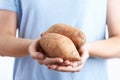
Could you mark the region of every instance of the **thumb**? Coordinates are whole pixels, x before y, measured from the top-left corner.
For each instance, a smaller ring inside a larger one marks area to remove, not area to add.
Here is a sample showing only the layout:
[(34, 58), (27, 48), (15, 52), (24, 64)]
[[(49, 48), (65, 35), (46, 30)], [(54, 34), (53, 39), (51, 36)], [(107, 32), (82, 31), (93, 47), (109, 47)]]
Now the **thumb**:
[(32, 58), (35, 59), (44, 59), (45, 56), (40, 52), (37, 51), (37, 48), (39, 43), (37, 42), (40, 40), (37, 39), (35, 40), (33, 40), (33, 41), (29, 47), (28, 51)]

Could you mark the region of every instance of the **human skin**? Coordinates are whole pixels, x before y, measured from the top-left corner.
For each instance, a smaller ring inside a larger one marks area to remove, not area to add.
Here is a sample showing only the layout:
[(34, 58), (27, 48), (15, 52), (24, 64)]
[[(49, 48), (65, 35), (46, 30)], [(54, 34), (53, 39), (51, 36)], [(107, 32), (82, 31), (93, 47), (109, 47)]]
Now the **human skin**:
[[(48, 68), (59, 71), (70, 72), (80, 71), (84, 65), (89, 56), (94, 57), (107, 59), (108, 58), (120, 58), (120, 22), (119, 24), (120, 18), (120, 9), (119, 11), (120, 5), (120, 0), (108, 0), (107, 9), (107, 18), (108, 34), (109, 36), (107, 40), (101, 40), (93, 42), (86, 43), (84, 46), (79, 48), (79, 51), (82, 52), (82, 57), (81, 61), (73, 62), (67, 61), (63, 61), (63, 59), (59, 58), (50, 58), (43, 55), (42, 52), (38, 52), (36, 49), (36, 44), (38, 39), (34, 40), (27, 39), (21, 38), (16, 38), (17, 20), (17, 13), (10, 11), (4, 10), (0, 10), (0, 55), (3, 56), (20, 57), (28, 56), (29, 55), (33, 57), (33, 59), (38, 60), (38, 61), (40, 64), (44, 64), (48, 66)], [(59, 66), (54, 63), (65, 63), (65, 67), (64, 65), (60, 66)]]

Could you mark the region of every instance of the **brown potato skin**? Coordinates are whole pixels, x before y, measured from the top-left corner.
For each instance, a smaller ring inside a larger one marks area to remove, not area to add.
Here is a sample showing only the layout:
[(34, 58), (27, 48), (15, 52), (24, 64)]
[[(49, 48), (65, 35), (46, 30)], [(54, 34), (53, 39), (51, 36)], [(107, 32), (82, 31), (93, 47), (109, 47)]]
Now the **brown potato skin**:
[(45, 32), (40, 35), (42, 36), (48, 33), (56, 33), (67, 36), (69, 38), (72, 40), (76, 47), (77, 48), (78, 48), (84, 45), (86, 41), (86, 38), (84, 33), (78, 29), (72, 26), (66, 24), (60, 23), (58, 23), (52, 26)]
[(53, 58), (58, 57), (62, 58), (66, 60), (75, 61), (77, 61), (81, 59), (79, 54), (74, 44), (71, 40), (72, 39), (70, 39), (67, 37), (63, 35), (56, 33), (47, 33), (43, 35), (39, 41), (40, 44), (43, 49), (47, 54), (48, 56)]

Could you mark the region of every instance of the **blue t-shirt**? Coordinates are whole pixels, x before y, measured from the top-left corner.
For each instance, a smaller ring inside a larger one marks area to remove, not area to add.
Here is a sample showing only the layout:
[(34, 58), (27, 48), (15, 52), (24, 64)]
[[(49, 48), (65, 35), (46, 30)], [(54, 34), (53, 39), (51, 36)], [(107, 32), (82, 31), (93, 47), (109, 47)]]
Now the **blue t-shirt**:
[[(86, 35), (87, 39), (88, 42), (93, 41), (105, 39), (105, 35), (106, 17), (106, 10), (107, 0), (0, 0), (0, 9), (7, 10), (9, 10), (17, 13), (18, 15), (18, 26), (17, 26), (19, 30), (18, 31), (19, 37), (23, 38), (32, 39), (39, 38), (40, 34), (46, 30), (51, 26), (54, 24), (59, 23), (63, 23), (71, 25), (76, 27), (83, 31)], [(83, 69), (79, 72), (72, 73), (70, 72), (60, 72), (48, 69), (46, 66), (42, 65), (41, 65), (35, 60), (33, 60), (30, 56), (26, 56), (24, 57), (15, 59), (14, 72), (13, 80), (107, 80), (106, 60), (97, 58), (90, 57), (87, 61)]]

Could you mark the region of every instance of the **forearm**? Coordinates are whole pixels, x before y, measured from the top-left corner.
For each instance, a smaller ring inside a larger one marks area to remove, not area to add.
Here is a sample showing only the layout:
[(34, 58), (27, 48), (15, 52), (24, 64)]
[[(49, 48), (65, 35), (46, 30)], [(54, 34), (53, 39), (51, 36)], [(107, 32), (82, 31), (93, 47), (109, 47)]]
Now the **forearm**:
[(91, 57), (105, 58), (118, 58), (119, 57), (120, 59), (120, 37), (114, 37), (110, 38), (106, 40), (102, 40), (94, 42), (88, 43), (86, 44), (90, 47), (88, 47), (90, 54)]
[(29, 45), (31, 44), (32, 40), (27, 39), (17, 38), (13, 36), (7, 35), (0, 35), (0, 55), (3, 56), (19, 57), (23, 57), (24, 56), (29, 55), (28, 50)]

